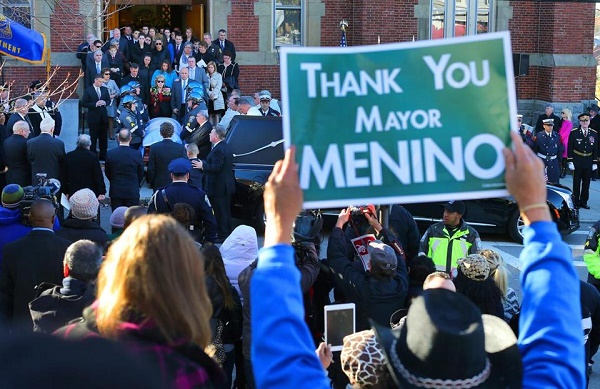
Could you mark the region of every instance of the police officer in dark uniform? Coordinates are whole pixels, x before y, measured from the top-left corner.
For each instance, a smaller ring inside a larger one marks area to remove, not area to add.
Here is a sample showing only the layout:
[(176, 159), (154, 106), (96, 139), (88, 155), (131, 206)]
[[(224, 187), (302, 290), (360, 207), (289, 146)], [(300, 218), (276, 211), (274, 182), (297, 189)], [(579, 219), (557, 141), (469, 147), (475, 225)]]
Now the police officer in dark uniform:
[(129, 129), (132, 135), (132, 139), (130, 143), (130, 147), (136, 150), (138, 150), (142, 142), (142, 140), (145, 134), (143, 126), (136, 113), (136, 107), (137, 103), (134, 97), (129, 94), (122, 99), (123, 109), (119, 116), (119, 123), (121, 124), (121, 128), (125, 128)]
[(528, 145), (531, 149), (534, 149), (534, 140), (532, 132), (527, 129), (527, 128), (522, 122), (523, 115), (521, 114), (517, 114), (516, 117), (517, 121), (517, 125), (518, 131), (524, 143)]
[(185, 130), (191, 133), (198, 125), (196, 118), (197, 113), (203, 110), (207, 110), (207, 109), (202, 96), (199, 91), (192, 91), (189, 95), (187, 99), (188, 107), (186, 114), (184, 116), (184, 128), (181, 130)]
[(572, 130), (569, 136), (567, 153), (568, 157), (568, 168), (574, 172), (573, 179), (573, 192), (576, 208), (582, 208), (589, 209), (587, 202), (589, 198), (589, 191), (590, 179), (593, 171), (597, 170), (597, 164), (598, 144), (599, 138), (597, 132), (589, 127), (590, 117), (589, 113), (583, 113), (578, 116), (580, 127)]
[(560, 136), (557, 132), (553, 131), (554, 121), (553, 119), (543, 119), (543, 129), (545, 130), (538, 133), (534, 140), (534, 152), (544, 161), (546, 168), (547, 181), (553, 183), (559, 183), (560, 173), (560, 164), (562, 157), (563, 147)]
[(144, 104), (142, 98), (140, 97), (141, 85), (139, 81), (133, 80), (127, 84), (132, 88), (130, 93), (136, 100), (136, 111), (138, 116), (138, 120), (145, 124), (149, 121), (149, 115), (145, 105)]
[(188, 183), (189, 175), (192, 168), (191, 162), (186, 158), (179, 158), (170, 162), (168, 169), (171, 174), (172, 183), (163, 188), (159, 188), (151, 198), (148, 209), (148, 213), (171, 213), (176, 203), (185, 203), (190, 205), (194, 210), (196, 214), (196, 225), (200, 230), (204, 229), (203, 237), (205, 241), (215, 242), (217, 238), (216, 221), (211, 207), (207, 200), (206, 193), (201, 189)]

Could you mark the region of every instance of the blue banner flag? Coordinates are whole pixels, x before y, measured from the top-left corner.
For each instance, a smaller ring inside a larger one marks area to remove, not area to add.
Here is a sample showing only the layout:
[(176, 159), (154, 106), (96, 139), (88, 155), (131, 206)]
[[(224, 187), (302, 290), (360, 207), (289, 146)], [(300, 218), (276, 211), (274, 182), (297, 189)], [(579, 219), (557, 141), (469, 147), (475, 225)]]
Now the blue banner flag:
[(8, 18), (0, 13), (0, 54), (6, 55), (20, 60), (34, 64), (39, 64), (44, 62), (44, 56), (46, 40), (44, 35), (34, 30), (32, 30)]

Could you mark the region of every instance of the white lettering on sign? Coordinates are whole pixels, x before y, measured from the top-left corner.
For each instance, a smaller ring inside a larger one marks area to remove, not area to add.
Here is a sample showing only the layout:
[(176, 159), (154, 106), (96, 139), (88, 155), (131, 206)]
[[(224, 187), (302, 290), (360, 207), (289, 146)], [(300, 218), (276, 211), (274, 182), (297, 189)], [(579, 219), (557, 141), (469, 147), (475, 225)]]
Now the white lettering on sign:
[(434, 75), (434, 86), (436, 90), (442, 90), (445, 88), (444, 79), (450, 87), (457, 89), (462, 89), (471, 83), (478, 87), (484, 86), (488, 84), (490, 80), (490, 76), (489, 61), (484, 59), (481, 63), (481, 76), (479, 79), (478, 67), (475, 61), (470, 61), (468, 64), (460, 62), (455, 62), (449, 65), (448, 64), (451, 58), (451, 54), (445, 54), (440, 57), (439, 62), (436, 63), (432, 56), (424, 56), (423, 59)]
[[(303, 189), (308, 189), (313, 175), (319, 188), (324, 190), (331, 177), (336, 188), (351, 188), (383, 185), (383, 176), (384, 166), (402, 184), (407, 185), (413, 183), (436, 182), (440, 166), (448, 172), (456, 181), (465, 181), (465, 171), (480, 179), (492, 179), (502, 174), (504, 168), (502, 151), (505, 146), (502, 140), (491, 134), (479, 134), (468, 140), (464, 146), (462, 137), (451, 137), (451, 154), (446, 154), (432, 138), (428, 138), (398, 141), (396, 145), (397, 154), (393, 157), (377, 142), (344, 144), (343, 157), (337, 144), (330, 144), (322, 164), (318, 159), (312, 145), (304, 145), (301, 158), (300, 175), (300, 184)], [(488, 168), (482, 167), (475, 158), (475, 154), (480, 147), (488, 145), (494, 149), (496, 156), (494, 164)]]
[(330, 92), (335, 97), (346, 97), (347, 95), (366, 96), (370, 90), (378, 95), (383, 95), (393, 93), (402, 93), (403, 89), (398, 84), (396, 80), (401, 70), (400, 68), (388, 69), (376, 69), (373, 75), (365, 71), (360, 71), (356, 74), (350, 71), (344, 73), (334, 72), (330, 74), (326, 72), (319, 72), (322, 68), (321, 63), (302, 63), (299, 68), (306, 72), (307, 89), (309, 98), (324, 97), (329, 97)]
[(370, 113), (367, 113), (364, 107), (358, 106), (355, 125), (355, 133), (362, 133), (364, 128), (365, 132), (370, 133), (373, 129), (378, 132), (384, 131), (397, 130), (435, 128), (441, 128), (442, 125), (440, 121), (441, 113), (438, 109), (430, 109), (426, 110), (418, 109), (414, 111), (392, 111), (388, 113), (384, 123), (378, 106), (371, 107)]

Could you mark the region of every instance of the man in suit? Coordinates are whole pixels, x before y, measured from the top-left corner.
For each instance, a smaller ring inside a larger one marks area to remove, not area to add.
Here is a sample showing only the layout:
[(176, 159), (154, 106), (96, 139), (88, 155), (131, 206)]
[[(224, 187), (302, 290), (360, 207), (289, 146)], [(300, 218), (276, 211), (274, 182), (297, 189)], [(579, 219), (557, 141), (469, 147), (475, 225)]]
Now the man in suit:
[(15, 112), (10, 115), (6, 124), (2, 139), (3, 140), (9, 137), (13, 134), (13, 127), (16, 122), (20, 121), (24, 121), (27, 123), (31, 133), (33, 132), (33, 128), (30, 120), (27, 114), (29, 109), (28, 102), (26, 99), (20, 98), (15, 101), (14, 106)]
[(96, 154), (90, 151), (91, 141), (90, 135), (82, 134), (77, 139), (77, 145), (76, 149), (66, 154), (65, 160), (64, 177), (62, 184), (62, 192), (67, 195), (71, 195), (81, 189), (87, 188), (93, 191), (99, 201), (104, 200), (106, 191), (106, 187), (104, 181), (104, 177), (102, 173), (100, 164)]
[(206, 44), (206, 49), (205, 53), (202, 54), (202, 58), (207, 64), (211, 61), (218, 62), (217, 59), (218, 55), (219, 47), (215, 45), (212, 41), (212, 37), (210, 33), (208, 33), (208, 32), (204, 34), (204, 41)]
[(180, 78), (176, 79), (173, 83), (172, 92), (172, 96), (170, 102), (173, 113), (173, 118), (181, 124), (183, 123), (183, 118), (186, 112), (186, 91), (187, 85), (189, 81), (189, 71), (187, 67), (185, 67), (180, 70)]
[(108, 118), (106, 107), (110, 104), (110, 96), (107, 88), (103, 86), (104, 78), (99, 72), (96, 76), (93, 84), (85, 89), (82, 100), (82, 106), (88, 109), (88, 123), (91, 140), (91, 151), (96, 152), (96, 146), (99, 142), (99, 158), (102, 162), (106, 158), (107, 144)]
[(139, 189), (144, 176), (144, 168), (141, 153), (129, 147), (131, 140), (131, 133), (128, 129), (124, 128), (119, 131), (117, 139), (119, 143), (119, 146), (108, 151), (106, 159), (105, 173), (109, 181), (109, 195), (111, 202), (111, 207), (113, 211), (120, 206), (124, 206), (128, 207), (138, 205), (140, 200), (139, 195)]
[(35, 287), (42, 282), (48, 282), (58, 284), (62, 282), (63, 259), (70, 242), (55, 235), (52, 229), (56, 215), (56, 210), (52, 202), (46, 199), (39, 199), (34, 202), (30, 209), (30, 218), (33, 229), (28, 235), (4, 246), (0, 275), (0, 320), (15, 329), (32, 331), (32, 324), (28, 304), (35, 296)]
[(179, 32), (175, 37), (175, 41), (173, 45), (174, 58), (173, 65), (173, 69), (179, 70), (179, 62), (184, 49), (183, 41), (183, 37)]
[(227, 50), (231, 52), (231, 62), (235, 61), (236, 55), (234, 43), (226, 39), (226, 30), (220, 29), (218, 33), (218, 38), (212, 42), (219, 50), (217, 55), (219, 63), (223, 63), (223, 53)]
[(160, 133), (163, 138), (163, 140), (154, 144), (150, 147), (148, 166), (148, 180), (154, 191), (166, 186), (171, 182), (170, 174), (167, 168), (170, 162), (175, 159), (180, 158), (185, 156), (185, 151), (182, 145), (175, 142), (171, 139), (174, 133), (174, 127), (170, 122), (165, 122), (160, 125)]
[(54, 178), (63, 181), (63, 173), (65, 154), (65, 146), (63, 141), (53, 136), (55, 122), (52, 118), (47, 117), (42, 120), (40, 127), (41, 131), (40, 136), (27, 140), (27, 157), (31, 166), (32, 185), (38, 185), (38, 180), (36, 176), (39, 173), (46, 173), (46, 179)]
[(81, 62), (81, 69), (85, 74), (86, 68), (86, 61), (88, 53), (96, 49), (94, 43), (96, 39), (95, 35), (92, 33), (88, 33), (86, 37), (86, 41), (81, 43), (78, 47), (77, 51), (76, 56)]
[(233, 154), (228, 144), (224, 141), (226, 134), (226, 130), (219, 126), (210, 131), (210, 141), (213, 145), (212, 149), (205, 160), (196, 161), (192, 163), (194, 168), (199, 168), (203, 170), (204, 174), (204, 179), (203, 186), (207, 194), (214, 211), (215, 217), (217, 221), (217, 227), (218, 241), (222, 242), (228, 237), (232, 230), (231, 215), (231, 197), (235, 190), (235, 179), (233, 169)]
[(85, 80), (85, 84), (84, 84), (86, 88), (94, 84), (95, 80), (95, 76), (102, 73), (102, 69), (106, 68), (110, 68), (108, 58), (101, 50), (97, 50), (92, 53), (94, 54), (88, 56), (86, 66)]
[(189, 73), (188, 80), (194, 80), (199, 82), (203, 85), (204, 95), (204, 101), (209, 101), (208, 91), (210, 86), (210, 82), (205, 70), (197, 66), (197, 62), (195, 57), (192, 56), (188, 58), (187, 66)]
[(208, 118), (208, 110), (199, 110), (195, 117), (195, 126), (186, 126), (180, 134), (181, 139), (185, 141), (188, 144), (196, 144), (198, 148), (198, 153), (197, 157), (202, 160), (207, 158), (212, 146), (210, 139), (210, 134), (213, 128), (213, 127)]
[(13, 127), (13, 135), (4, 140), (2, 145), (3, 149), (3, 156), (4, 162), (8, 169), (6, 173), (6, 180), (7, 184), (17, 184), (23, 187), (31, 184), (31, 167), (27, 155), (27, 142), (30, 132), (28, 123), (24, 121), (17, 121)]

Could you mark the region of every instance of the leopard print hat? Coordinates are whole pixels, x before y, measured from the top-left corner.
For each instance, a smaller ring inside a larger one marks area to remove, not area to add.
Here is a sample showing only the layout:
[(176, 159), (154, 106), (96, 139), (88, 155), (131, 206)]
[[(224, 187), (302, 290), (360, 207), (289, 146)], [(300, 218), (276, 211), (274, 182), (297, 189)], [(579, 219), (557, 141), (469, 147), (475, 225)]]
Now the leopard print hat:
[(350, 384), (363, 388), (372, 388), (378, 386), (385, 378), (389, 374), (386, 367), (386, 359), (382, 349), (380, 347), (373, 330), (365, 330), (344, 337), (343, 342), (343, 348), (341, 352), (341, 361), (342, 369), (349, 379)]

